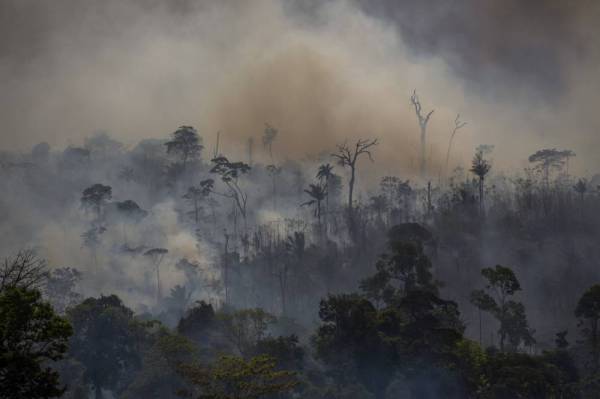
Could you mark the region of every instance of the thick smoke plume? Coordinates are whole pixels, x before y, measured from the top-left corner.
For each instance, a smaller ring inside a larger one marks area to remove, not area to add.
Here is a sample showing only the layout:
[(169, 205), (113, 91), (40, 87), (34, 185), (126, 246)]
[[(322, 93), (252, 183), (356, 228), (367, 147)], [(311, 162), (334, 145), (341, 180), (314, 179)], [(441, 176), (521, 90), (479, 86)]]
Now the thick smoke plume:
[(522, 167), (527, 156), (539, 147), (569, 147), (579, 154), (574, 166), (582, 171), (596, 165), (591, 148), (599, 144), (596, 132), (600, 123), (593, 108), (598, 90), (597, 49), (589, 41), (597, 31), (593, 24), (598, 7), (587, 4), (565, 6), (561, 1), (535, 6), (510, 1), (494, 6), (479, 2), (349, 1), (310, 2), (277, 0), (200, 2), (82, 1), (39, 2), (9, 0), (1, 3), (0, 76), (4, 89), (0, 95), (1, 147), (27, 149), (40, 140), (54, 145), (79, 144), (96, 129), (106, 130), (129, 145), (146, 136), (163, 137), (181, 124), (196, 125), (209, 148), (214, 147), (216, 132), (221, 131), (223, 151), (245, 153), (245, 144), (250, 136), (259, 144), (265, 121), (281, 129), (276, 151), (278, 159), (295, 158), (330, 150), (334, 144), (353, 137), (379, 137), (385, 144), (377, 156), (385, 171), (411, 175), (417, 167), (418, 131), (408, 98), (416, 87), (425, 107), (437, 109), (430, 125), (428, 154), (434, 170), (440, 169), (456, 112), (470, 123), (457, 139), (453, 166), (470, 157), (476, 144), (496, 144), (495, 162)]

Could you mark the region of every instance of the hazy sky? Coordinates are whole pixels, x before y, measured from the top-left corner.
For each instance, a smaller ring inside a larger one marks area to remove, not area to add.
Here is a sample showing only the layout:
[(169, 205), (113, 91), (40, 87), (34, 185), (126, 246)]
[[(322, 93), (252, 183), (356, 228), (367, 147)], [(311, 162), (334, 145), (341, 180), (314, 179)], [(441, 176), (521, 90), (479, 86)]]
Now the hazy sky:
[(347, 138), (378, 137), (383, 141), (376, 155), (386, 171), (411, 170), (417, 163), (418, 129), (408, 98), (413, 89), (418, 89), (424, 108), (436, 108), (430, 124), (430, 153), (434, 164), (445, 151), (456, 112), (469, 124), (457, 135), (455, 163), (468, 158), (478, 143), (496, 144), (494, 159), (499, 164), (522, 167), (528, 154), (542, 147), (571, 147), (578, 155), (573, 166), (582, 173), (594, 173), (600, 166), (597, 150), (600, 146), (598, 27), (599, 7), (595, 1), (443, 0), (303, 0), (207, 1), (127, 0), (0, 0), (0, 147), (28, 151), (32, 144), (45, 140), (54, 146), (82, 145), (84, 137), (103, 129), (129, 145), (144, 137), (164, 137), (182, 123), (196, 126), (210, 148), (217, 130), (221, 130), (226, 152), (240, 151), (248, 137), (260, 138), (265, 121), (281, 129), (275, 148), (279, 159), (320, 152)]

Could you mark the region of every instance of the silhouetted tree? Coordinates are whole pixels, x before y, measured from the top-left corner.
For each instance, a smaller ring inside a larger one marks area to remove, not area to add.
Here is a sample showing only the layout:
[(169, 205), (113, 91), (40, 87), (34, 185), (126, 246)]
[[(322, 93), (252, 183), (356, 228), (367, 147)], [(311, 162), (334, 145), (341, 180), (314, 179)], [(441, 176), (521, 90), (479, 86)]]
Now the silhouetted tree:
[(461, 122), (460, 119), (460, 114), (457, 114), (457, 115), (454, 121), (454, 127), (450, 136), (449, 141), (446, 158), (445, 165), (445, 174), (449, 173), (448, 172), (448, 167), (451, 149), (452, 147), (453, 141), (458, 130), (466, 126), (467, 122)]
[(36, 399), (60, 397), (66, 389), (60, 387), (59, 373), (52, 368), (52, 363), (63, 358), (72, 329), (68, 322), (55, 314), (51, 306), (42, 300), (40, 292), (34, 289), (26, 289), (14, 285), (6, 287), (0, 291), (0, 397), (8, 399)]
[(331, 154), (337, 160), (339, 165), (350, 168), (350, 176), (348, 192), (348, 207), (351, 220), (353, 219), (353, 200), (354, 188), (356, 180), (356, 172), (357, 162), (361, 155), (366, 154), (372, 162), (373, 160), (370, 148), (379, 144), (377, 139), (370, 140), (358, 139), (353, 148), (349, 146), (345, 143), (337, 146), (337, 153)]
[(552, 170), (561, 170), (569, 158), (575, 156), (574, 152), (570, 150), (542, 149), (529, 156), (529, 162), (536, 164), (536, 169), (542, 172), (543, 180), (547, 188), (549, 185), (550, 174)]
[(273, 161), (273, 157), (272, 148), (274, 142), (278, 134), (278, 130), (276, 129), (272, 126), (265, 122), (265, 126), (264, 133), (262, 140), (263, 142), (263, 146), (268, 150), (271, 161)]
[(301, 206), (314, 206), (314, 215), (317, 219), (319, 228), (319, 231), (321, 231), (321, 202), (325, 199), (327, 194), (323, 186), (319, 184), (310, 184), (308, 189), (303, 190), (312, 198), (310, 200), (301, 204)]
[(529, 327), (526, 316), (524, 305), (511, 299), (509, 299), (522, 289), (514, 273), (510, 268), (498, 265), (493, 268), (484, 268), (481, 272), (483, 276), (487, 281), (486, 290), (492, 293), (492, 296), (483, 290), (476, 290), (471, 293), (471, 302), (480, 309), (490, 313), (497, 319), (500, 324), (498, 332), (500, 339), (500, 351), (505, 352), (505, 345), (507, 338), (512, 351), (517, 349), (521, 343), (527, 346), (534, 344), (533, 331)]
[(471, 167), (470, 171), (478, 177), (479, 185), (479, 206), (480, 214), (483, 215), (484, 211), (484, 180), (486, 176), (489, 172), (491, 168), (491, 164), (484, 158), (484, 152), (480, 147), (476, 152), (471, 164)]
[(172, 135), (171, 140), (165, 143), (168, 154), (173, 154), (180, 157), (184, 172), (188, 161), (198, 159), (203, 148), (202, 141), (196, 130), (190, 126), (180, 126)]
[(427, 126), (429, 122), (430, 118), (434, 112), (433, 108), (427, 115), (423, 116), (421, 104), (415, 89), (412, 94), (410, 99), (415, 111), (419, 125), (420, 129), (420, 151), (421, 155), (420, 164), (420, 169), (421, 177), (425, 177), (427, 172), (426, 147), (426, 140)]
[(11, 288), (34, 289), (41, 289), (45, 283), (48, 277), (48, 273), (47, 264), (45, 260), (38, 257), (35, 251), (31, 249), (20, 250), (15, 256), (5, 258), (0, 267), (0, 293), (5, 290)]
[(83, 191), (81, 199), (81, 203), (83, 207), (87, 209), (91, 209), (95, 212), (97, 220), (101, 219), (103, 208), (112, 197), (112, 187), (99, 184), (94, 184)]

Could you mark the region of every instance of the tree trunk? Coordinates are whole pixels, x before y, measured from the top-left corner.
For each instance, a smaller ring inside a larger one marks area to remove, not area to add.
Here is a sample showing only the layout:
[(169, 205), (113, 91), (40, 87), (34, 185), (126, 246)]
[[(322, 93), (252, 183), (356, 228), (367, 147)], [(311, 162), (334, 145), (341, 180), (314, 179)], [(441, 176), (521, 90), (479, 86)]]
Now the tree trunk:
[(426, 127), (422, 125), (421, 126), (420, 147), (421, 156), (420, 165), (420, 173), (422, 178), (425, 178), (426, 174)]
[(480, 177), (479, 182), (479, 207), (480, 215), (483, 216), (484, 212), (484, 178), (482, 177)]

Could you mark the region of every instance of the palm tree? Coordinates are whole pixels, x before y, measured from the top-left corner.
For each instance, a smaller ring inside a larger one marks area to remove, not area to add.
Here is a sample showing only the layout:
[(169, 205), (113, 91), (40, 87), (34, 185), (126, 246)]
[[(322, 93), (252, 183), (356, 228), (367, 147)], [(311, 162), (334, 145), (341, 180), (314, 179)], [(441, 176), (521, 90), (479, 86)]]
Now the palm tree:
[(312, 199), (300, 205), (303, 206), (311, 206), (316, 205), (314, 210), (314, 214), (318, 220), (319, 230), (321, 226), (321, 202), (325, 199), (326, 195), (326, 190), (322, 185), (318, 184), (310, 184), (308, 189), (304, 190)]
[(479, 179), (479, 196), (480, 214), (483, 214), (484, 208), (484, 181), (485, 177), (489, 172), (491, 168), (491, 164), (484, 158), (484, 151), (478, 148), (472, 161), (472, 165), (470, 171), (476, 175)]

